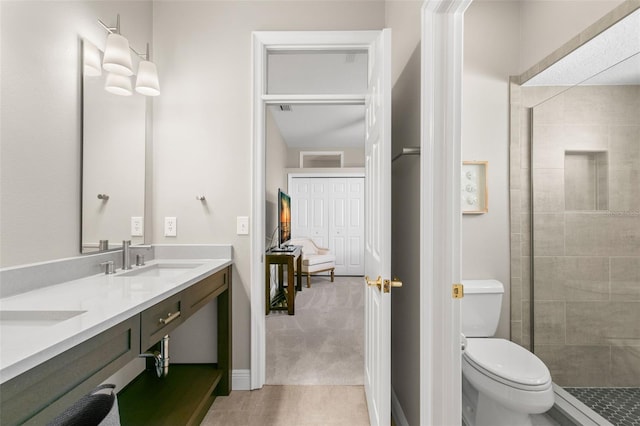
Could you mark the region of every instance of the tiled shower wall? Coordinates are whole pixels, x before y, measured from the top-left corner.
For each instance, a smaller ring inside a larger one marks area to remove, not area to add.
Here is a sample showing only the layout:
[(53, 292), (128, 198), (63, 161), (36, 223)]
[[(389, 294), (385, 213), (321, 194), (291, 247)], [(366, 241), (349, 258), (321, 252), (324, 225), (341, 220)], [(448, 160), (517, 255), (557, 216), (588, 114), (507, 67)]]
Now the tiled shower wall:
[[(512, 97), (523, 107), (512, 110), (512, 143), (511, 147), (512, 251), (512, 340), (530, 348), (529, 319), (531, 272), (531, 209), (533, 205), (534, 351), (550, 368), (555, 383), (565, 386), (640, 386), (640, 86), (596, 86), (574, 87), (543, 102), (556, 88), (522, 88), (513, 84)], [(530, 134), (533, 139), (533, 157), (529, 157)]]

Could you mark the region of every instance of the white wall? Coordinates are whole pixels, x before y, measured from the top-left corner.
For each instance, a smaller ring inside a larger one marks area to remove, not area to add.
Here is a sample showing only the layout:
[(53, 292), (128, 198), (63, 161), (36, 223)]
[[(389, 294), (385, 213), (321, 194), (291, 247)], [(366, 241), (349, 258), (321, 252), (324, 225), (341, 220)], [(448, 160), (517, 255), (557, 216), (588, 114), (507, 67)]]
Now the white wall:
[[(248, 369), (250, 365), (250, 237), (235, 235), (235, 216), (250, 214), (251, 207), (251, 32), (258, 30), (336, 30), (381, 29), (384, 23), (384, 6), (382, 2), (335, 2), (315, 1), (293, 2), (267, 1), (218, 1), (204, 2), (163, 1), (154, 3), (154, 53), (164, 92), (154, 102), (154, 200), (153, 204), (155, 243), (229, 243), (234, 246), (233, 349), (233, 369)], [(177, 216), (177, 238), (162, 238), (162, 225), (164, 216)], [(204, 208), (194, 197), (198, 192), (206, 195), (208, 208)]]
[(4, 1), (0, 3), (1, 17), (0, 33), (2, 73), (0, 77), (1, 105), (0, 155), (0, 266), (10, 266), (78, 255), (80, 251), (80, 184), (81, 112), (80, 89), (81, 74), (80, 61), (80, 39), (87, 38), (103, 50), (107, 32), (97, 23), (98, 18), (110, 25), (115, 25), (116, 14), (120, 12), (122, 32), (137, 49), (143, 50), (152, 33), (151, 2), (79, 1)]
[(272, 114), (268, 107), (266, 110), (266, 152), (265, 150), (266, 164), (265, 170), (266, 210), (265, 216), (266, 248), (271, 244), (277, 244), (277, 238), (278, 234), (273, 232), (278, 225), (278, 189), (288, 192), (288, 182), (286, 169), (287, 165), (288, 148), (284, 141)]

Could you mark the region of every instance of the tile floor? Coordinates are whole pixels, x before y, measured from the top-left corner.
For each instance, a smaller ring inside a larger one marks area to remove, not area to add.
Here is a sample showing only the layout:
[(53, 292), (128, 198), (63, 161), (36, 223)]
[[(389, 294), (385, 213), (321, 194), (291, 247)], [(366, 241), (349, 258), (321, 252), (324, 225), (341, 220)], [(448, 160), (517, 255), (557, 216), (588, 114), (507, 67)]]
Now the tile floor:
[(201, 424), (203, 426), (238, 426), (242, 425), (269, 426), (326, 426), (332, 425), (357, 426), (369, 426), (369, 420), (363, 386), (312, 386), (292, 385), (280, 386), (268, 385), (259, 390), (249, 391), (233, 391), (229, 396), (217, 398)]
[(616, 426), (640, 426), (640, 388), (563, 388), (597, 413)]

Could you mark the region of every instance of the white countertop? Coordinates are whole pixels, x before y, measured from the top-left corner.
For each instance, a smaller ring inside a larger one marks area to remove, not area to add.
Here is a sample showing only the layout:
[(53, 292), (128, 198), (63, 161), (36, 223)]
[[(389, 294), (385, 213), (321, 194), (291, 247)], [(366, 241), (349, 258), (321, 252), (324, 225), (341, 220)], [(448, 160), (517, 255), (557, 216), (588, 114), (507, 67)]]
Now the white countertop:
[(7, 381), (118, 324), (228, 266), (233, 262), (229, 259), (161, 259), (147, 262), (144, 268), (163, 263), (199, 265), (169, 277), (125, 276), (132, 271), (119, 271), (115, 274), (109, 275), (101, 274), (46, 287), (0, 299), (0, 311), (87, 311), (78, 315), (60, 322), (51, 324), (32, 322), (23, 324), (16, 322), (7, 325), (0, 321), (0, 384)]

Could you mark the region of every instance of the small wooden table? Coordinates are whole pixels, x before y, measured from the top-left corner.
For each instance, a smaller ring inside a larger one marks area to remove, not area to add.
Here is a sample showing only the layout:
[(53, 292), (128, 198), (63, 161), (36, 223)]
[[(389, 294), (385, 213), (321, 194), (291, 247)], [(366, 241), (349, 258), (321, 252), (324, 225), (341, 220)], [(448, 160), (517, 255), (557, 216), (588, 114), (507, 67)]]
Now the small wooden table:
[[(265, 290), (266, 314), (269, 314), (271, 310), (287, 310), (289, 315), (294, 315), (295, 311), (294, 303), (296, 291), (302, 291), (302, 276), (301, 272), (302, 266), (302, 253), (301, 246), (293, 246), (292, 251), (267, 251), (265, 255)], [(277, 302), (272, 304), (270, 295), (271, 265), (277, 265), (278, 269), (278, 287), (276, 295), (273, 299)], [(287, 265), (287, 289), (284, 288), (284, 276), (283, 265)], [(286, 299), (286, 307), (278, 306), (278, 302), (283, 298)], [(298, 261), (295, 270), (297, 270), (297, 274), (294, 273), (294, 261)], [(294, 286), (294, 275), (296, 275), (297, 281)]]

